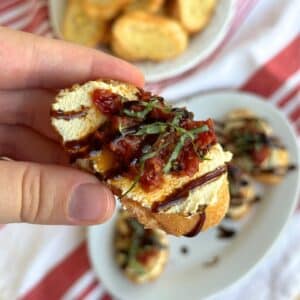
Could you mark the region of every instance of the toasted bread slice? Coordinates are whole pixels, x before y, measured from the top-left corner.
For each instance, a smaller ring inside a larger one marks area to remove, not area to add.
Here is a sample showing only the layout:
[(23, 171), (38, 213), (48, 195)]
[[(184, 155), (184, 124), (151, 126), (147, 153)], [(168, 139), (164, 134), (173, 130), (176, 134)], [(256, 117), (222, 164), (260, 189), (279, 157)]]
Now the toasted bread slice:
[(117, 55), (123, 58), (133, 60), (143, 60), (147, 59), (157, 61), (173, 58), (183, 52), (187, 46), (187, 34), (177, 22), (166, 17), (153, 15), (142, 11), (134, 11), (120, 17), (113, 25), (112, 34), (112, 49)]
[(63, 35), (66, 40), (87, 46), (91, 47), (95, 47), (97, 44), (101, 43), (104, 39), (107, 28), (107, 24), (105, 22), (98, 20), (91, 20), (85, 13), (82, 9), (82, 1), (78, 0), (69, 0), (66, 10), (63, 22)]
[[(171, 173), (164, 174), (159, 188), (147, 192), (138, 181), (132, 188), (132, 184), (135, 180), (124, 173), (119, 173), (109, 177), (105, 181), (115, 194), (121, 198), (121, 202), (127, 209), (130, 214), (136, 216), (146, 227), (162, 229), (167, 232), (174, 235), (191, 235), (198, 228), (204, 230), (219, 223), (226, 213), (229, 203), (229, 197), (227, 175), (225, 164), (231, 159), (231, 154), (223, 151), (222, 147), (218, 144), (213, 144), (205, 155), (207, 159), (200, 162), (198, 171), (193, 176), (187, 175), (176, 176)], [(109, 80), (91, 81), (81, 86), (76, 86), (68, 90), (61, 90), (52, 106), (52, 124), (60, 135), (65, 146), (75, 141), (82, 141), (109, 120), (109, 116), (102, 114), (92, 99), (92, 94), (95, 89), (108, 90), (127, 99), (126, 102), (139, 100), (140, 90), (131, 85)], [(93, 151), (76, 161), (81, 168), (105, 177), (105, 173), (113, 168), (115, 155), (105, 149), (105, 144), (100, 151)], [(153, 210), (153, 205), (160, 203), (169, 197), (182, 190), (184, 188), (188, 189), (183, 199), (161, 210)], [(199, 186), (190, 184), (217, 171), (218, 173)]]
[(135, 0), (129, 4), (125, 9), (126, 13), (127, 12), (135, 10), (140, 10), (148, 12), (155, 13), (159, 11), (162, 7), (164, 3), (164, 0)]
[[(234, 153), (234, 164), (235, 164), (245, 171), (250, 173), (256, 180), (266, 184), (276, 184), (281, 181), (288, 170), (290, 159), (287, 149), (283, 146), (278, 138), (274, 135), (273, 130), (267, 121), (257, 116), (253, 112), (246, 109), (238, 109), (229, 113), (226, 118), (224, 124), (224, 136), (227, 136), (227, 140), (232, 140), (233, 132), (235, 135), (239, 132), (238, 139), (236, 137), (226, 146), (228, 150)], [(258, 154), (247, 151), (241, 151), (240, 146), (245, 147), (246, 144), (252, 152), (255, 150), (254, 146), (260, 149), (266, 149), (267, 153), (259, 163), (255, 162), (255, 157), (257, 156), (259, 160), (261, 155), (257, 149)], [(250, 137), (250, 142), (244, 142), (241, 139), (249, 140)], [(253, 138), (259, 139), (254, 142)]]
[[(140, 284), (152, 281), (158, 278), (164, 269), (169, 255), (168, 242), (166, 235), (163, 231), (155, 229), (153, 230), (146, 230), (134, 219), (130, 215), (128, 211), (122, 210), (119, 214), (116, 225), (115, 246), (117, 263), (128, 278), (135, 283)], [(126, 254), (132, 249), (133, 242), (137, 246), (137, 250), (135, 254), (130, 257)]]
[(217, 2), (217, 0), (173, 0), (170, 5), (171, 15), (177, 19), (178, 19), (187, 32), (191, 33), (195, 33), (205, 28), (210, 21), (214, 13)]
[(131, 0), (84, 0), (83, 2), (83, 6), (86, 12), (90, 17), (103, 20), (110, 20), (114, 18), (127, 4), (131, 2)]

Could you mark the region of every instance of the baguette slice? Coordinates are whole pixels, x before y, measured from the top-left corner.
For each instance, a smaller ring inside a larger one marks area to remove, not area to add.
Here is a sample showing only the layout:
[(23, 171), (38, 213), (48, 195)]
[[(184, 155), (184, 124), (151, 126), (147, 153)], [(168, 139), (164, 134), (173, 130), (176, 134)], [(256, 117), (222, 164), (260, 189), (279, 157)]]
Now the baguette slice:
[[(131, 191), (128, 191), (134, 180), (129, 178), (123, 173), (115, 175), (104, 181), (119, 198), (127, 190), (126, 196), (120, 198), (124, 207), (143, 224), (148, 228), (157, 229), (162, 229), (168, 233), (178, 236), (185, 235), (191, 236), (197, 232), (197, 228), (204, 230), (219, 223), (226, 214), (229, 204), (229, 194), (226, 168), (224, 166), (231, 158), (231, 153), (225, 152), (219, 144), (214, 144), (206, 155), (207, 159), (199, 163), (199, 170), (192, 176), (184, 175), (179, 177), (171, 174), (164, 174), (160, 188), (149, 191), (145, 191), (138, 182)], [(52, 124), (61, 137), (64, 146), (73, 141), (81, 141), (94, 132), (110, 118), (98, 110), (92, 99), (92, 92), (96, 89), (108, 90), (132, 101), (138, 100), (140, 90), (131, 85), (110, 80), (99, 80), (89, 82), (80, 86), (78, 85), (70, 89), (62, 90), (57, 96), (52, 106)], [(105, 150), (105, 144), (104, 148), (76, 160), (75, 164), (79, 167), (90, 172), (103, 175), (114, 166), (114, 156)], [(152, 208), (154, 202), (159, 203), (181, 188), (218, 168), (222, 168), (222, 173), (205, 184), (190, 190), (185, 200), (165, 209), (154, 212)], [(56, 117), (62, 113), (73, 118), (62, 118)]]
[(63, 23), (63, 35), (66, 40), (87, 46), (91, 47), (95, 47), (97, 44), (101, 43), (104, 39), (107, 28), (107, 24), (105, 22), (98, 20), (93, 20), (88, 17), (82, 9), (82, 4), (80, 0), (69, 0), (68, 3)]
[(134, 61), (150, 59), (148, 60), (158, 61), (172, 58), (179, 55), (186, 49), (188, 40), (186, 32), (182, 28), (177, 22), (166, 17), (153, 15), (142, 11), (134, 11), (120, 17), (114, 24), (112, 30), (112, 50), (120, 57)]
[[(119, 214), (116, 225), (115, 243), (116, 257), (116, 262), (120, 267), (125, 276), (133, 282), (137, 284), (143, 284), (157, 279), (163, 271), (167, 262), (169, 254), (169, 247), (166, 234), (160, 230), (147, 230), (143, 229), (142, 225), (132, 218), (127, 211), (122, 210)], [(134, 257), (129, 257), (128, 253), (133, 244), (138, 245), (138, 249)], [(137, 262), (140, 268), (136, 268), (136, 264), (131, 262)]]
[(131, 2), (131, 0), (84, 0), (83, 3), (84, 3), (83, 7), (84, 7), (86, 13), (91, 17), (97, 19), (105, 20), (105, 21), (113, 19), (127, 4)]
[[(234, 164), (235, 164), (245, 171), (250, 173), (256, 180), (266, 184), (278, 184), (283, 179), (285, 174), (287, 173), (290, 162), (289, 154), (286, 148), (282, 145), (279, 147), (266, 144), (262, 145), (267, 147), (269, 152), (265, 159), (258, 165), (254, 169), (253, 160), (250, 154), (245, 153), (241, 155), (235, 145), (231, 143), (227, 146), (228, 150), (234, 153)], [(252, 123), (251, 127), (256, 126), (256, 132), (265, 136), (267, 139), (274, 138), (279, 141), (276, 143), (282, 144), (274, 134), (273, 130), (266, 120), (259, 117), (249, 110), (245, 109), (236, 109), (229, 113), (226, 117), (225, 121), (224, 134), (227, 138), (232, 139), (232, 132), (244, 127), (247, 122), (247, 118)], [(267, 172), (271, 169), (275, 169), (275, 172)]]
[(211, 19), (216, 7), (217, 0), (173, 0), (170, 5), (171, 15), (177, 19), (182, 25), (187, 32), (191, 33), (195, 33), (204, 29)]
[(162, 7), (164, 3), (164, 0), (135, 0), (129, 4), (126, 8), (125, 11), (128, 12), (135, 10), (140, 10), (148, 12), (155, 13), (159, 11)]

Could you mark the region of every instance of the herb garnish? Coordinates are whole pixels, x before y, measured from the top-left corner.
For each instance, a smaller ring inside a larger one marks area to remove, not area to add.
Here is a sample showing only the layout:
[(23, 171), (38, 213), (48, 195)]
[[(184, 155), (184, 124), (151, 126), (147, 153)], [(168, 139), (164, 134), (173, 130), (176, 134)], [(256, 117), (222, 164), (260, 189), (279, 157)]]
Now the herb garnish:
[(166, 107), (159, 106), (160, 102), (158, 98), (152, 97), (149, 102), (144, 101), (140, 101), (139, 104), (140, 105), (144, 106), (144, 109), (141, 111), (135, 111), (128, 109), (124, 109), (123, 111), (126, 116), (132, 117), (140, 119), (144, 119), (154, 108), (157, 108), (164, 111), (165, 112), (169, 112), (171, 111), (170, 107), (166, 106)]
[[(174, 116), (172, 120), (168, 122), (163, 122), (159, 121), (148, 124), (141, 125), (138, 130), (132, 130), (126, 131), (122, 130), (122, 135), (131, 134), (139, 136), (150, 135), (157, 135), (164, 134), (168, 132), (176, 132), (179, 138), (178, 142), (175, 146), (163, 170), (165, 174), (170, 172), (174, 163), (178, 157), (187, 140), (191, 140), (194, 151), (200, 160), (204, 159), (198, 151), (194, 141), (199, 133), (209, 131), (208, 125), (204, 125), (198, 128), (187, 130), (179, 125), (181, 121), (186, 116), (187, 112), (183, 109), (179, 109), (175, 111), (169, 106), (163, 107), (159, 98), (153, 97), (148, 101), (141, 101), (137, 104), (144, 107), (144, 109), (140, 111), (136, 111), (129, 109), (124, 109), (123, 112), (126, 116), (140, 119), (144, 119), (155, 107), (165, 112), (173, 112)], [(158, 155), (161, 150), (168, 145), (164, 144), (158, 149), (153, 150), (151, 146), (147, 148), (147, 151), (141, 151), (145, 154), (137, 161), (140, 165), (138, 174), (135, 177), (131, 185), (127, 191), (121, 195), (121, 198), (127, 195), (136, 185), (139, 181), (144, 171), (146, 161)]]
[[(162, 133), (166, 131), (169, 126), (174, 129), (181, 134), (179, 141), (176, 145), (172, 153), (171, 154), (167, 163), (163, 169), (164, 173), (169, 173), (172, 167), (173, 162), (178, 158), (179, 154), (185, 143), (190, 138), (192, 142), (196, 138), (198, 134), (209, 131), (208, 125), (204, 125), (198, 128), (193, 129), (188, 131), (180, 127), (175, 126), (170, 123), (155, 122), (155, 123), (143, 126), (140, 130), (144, 132), (149, 132)], [(119, 197), (122, 198), (128, 194), (136, 185), (139, 181), (144, 171), (145, 163), (148, 159), (155, 157), (160, 151), (169, 144), (164, 144), (158, 149), (151, 152), (146, 153), (141, 157), (139, 161), (140, 165), (139, 173), (134, 179), (132, 184), (126, 192)], [(195, 152), (199, 156), (195, 148), (194, 147)], [(203, 159), (202, 156), (198, 158)]]
[(137, 135), (155, 134), (159, 134), (165, 132), (168, 126), (169, 126), (168, 123), (158, 122), (156, 122), (154, 123), (140, 126), (140, 129), (134, 134)]
[(145, 271), (142, 265), (137, 261), (136, 256), (138, 252), (140, 245), (140, 240), (143, 235), (145, 230), (144, 227), (136, 220), (131, 218), (127, 220), (127, 221), (132, 229), (133, 233), (132, 238), (128, 252), (128, 267), (133, 269), (133, 270), (139, 274), (143, 274), (146, 272)]
[(180, 152), (184, 145), (187, 140), (190, 139), (193, 141), (196, 138), (197, 134), (205, 132), (209, 130), (208, 126), (206, 125), (205, 125), (198, 128), (190, 130), (191, 131), (185, 131), (181, 136), (178, 142), (170, 156), (168, 161), (163, 170), (165, 172), (163, 173), (167, 173), (171, 170), (172, 166), (172, 163), (176, 160), (180, 153)]
[(140, 165), (139, 173), (136, 175), (134, 179), (132, 184), (127, 191), (120, 196), (120, 200), (121, 199), (127, 195), (136, 185), (139, 181), (144, 171), (145, 162), (149, 159), (154, 157), (157, 155), (157, 151), (153, 151), (145, 154), (141, 157), (139, 161)]
[(245, 132), (243, 133), (237, 133), (234, 137), (234, 141), (233, 141), (237, 149), (240, 153), (244, 152), (251, 151), (254, 149), (256, 150), (260, 150), (266, 143), (266, 138), (262, 135), (254, 133), (249, 132)]
[(128, 264), (127, 266), (132, 269), (139, 274), (144, 274), (145, 272), (145, 271), (142, 265), (137, 261), (136, 257), (139, 247), (139, 242), (138, 237), (134, 234), (132, 239), (128, 253)]

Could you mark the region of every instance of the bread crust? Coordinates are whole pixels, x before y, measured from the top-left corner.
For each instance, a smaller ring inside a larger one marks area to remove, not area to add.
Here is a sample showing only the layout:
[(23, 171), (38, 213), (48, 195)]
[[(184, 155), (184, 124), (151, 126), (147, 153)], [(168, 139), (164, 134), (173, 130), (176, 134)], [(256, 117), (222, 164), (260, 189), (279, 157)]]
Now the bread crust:
[(133, 0), (112, 0), (108, 3), (101, 3), (101, 0), (98, 0), (98, 2), (94, 0), (85, 0), (83, 3), (83, 7), (86, 13), (92, 18), (94, 18), (107, 21), (112, 19), (128, 4)]
[[(177, 236), (181, 236), (191, 232), (199, 220), (200, 215), (198, 214), (188, 217), (176, 213), (154, 213), (149, 209), (144, 207), (136, 201), (123, 197), (121, 201), (131, 215), (137, 218), (139, 222), (145, 225), (145, 227), (154, 229), (159, 228), (170, 234)], [(206, 217), (203, 225), (201, 231), (205, 231), (209, 228), (219, 224), (224, 217), (229, 207), (229, 193), (227, 180), (226, 182), (225, 180), (218, 192), (218, 201), (214, 204), (206, 206), (205, 213)], [(120, 191), (113, 186), (110, 187), (116, 195), (120, 196)]]
[(284, 176), (283, 175), (269, 174), (259, 174), (254, 176), (254, 178), (258, 181), (262, 183), (270, 185), (274, 185), (279, 184), (282, 180)]
[(248, 203), (243, 203), (243, 204), (237, 207), (230, 207), (227, 213), (227, 216), (232, 219), (234, 220), (238, 220), (243, 218), (244, 217), (248, 214), (251, 208), (250, 204)]

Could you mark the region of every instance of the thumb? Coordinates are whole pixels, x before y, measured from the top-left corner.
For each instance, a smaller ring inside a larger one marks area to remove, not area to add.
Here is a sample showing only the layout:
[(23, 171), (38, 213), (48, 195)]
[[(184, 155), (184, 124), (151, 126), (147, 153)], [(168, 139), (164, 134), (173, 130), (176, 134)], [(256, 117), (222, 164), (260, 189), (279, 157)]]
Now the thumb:
[(115, 201), (111, 191), (97, 180), (97, 178), (91, 175), (71, 168), (22, 162), (6, 161), (0, 161), (0, 223), (21, 222), (25, 222), (43, 224), (74, 224), (85, 225), (101, 223), (109, 219), (113, 212), (115, 205)]

